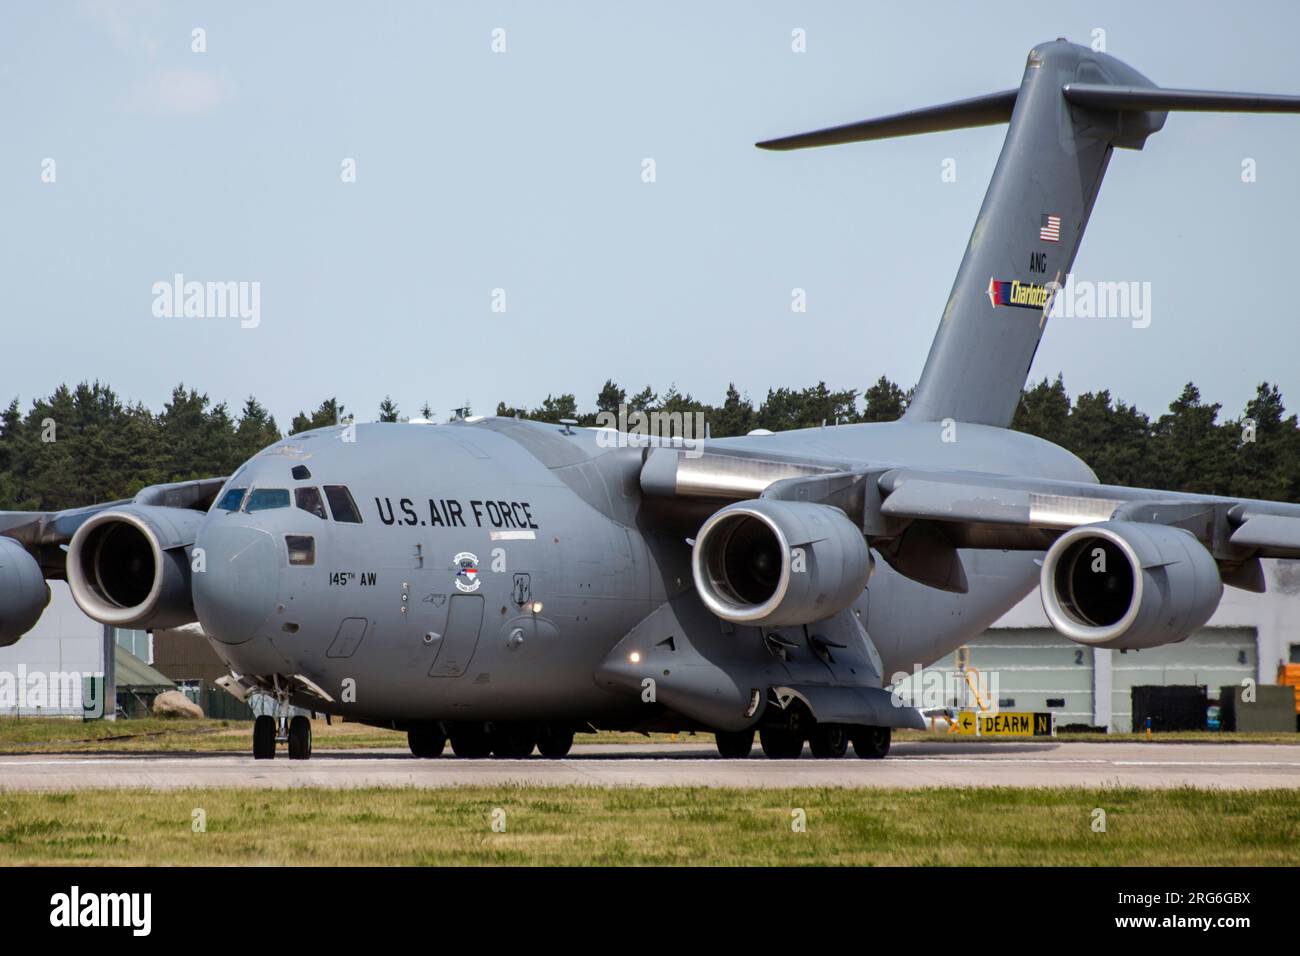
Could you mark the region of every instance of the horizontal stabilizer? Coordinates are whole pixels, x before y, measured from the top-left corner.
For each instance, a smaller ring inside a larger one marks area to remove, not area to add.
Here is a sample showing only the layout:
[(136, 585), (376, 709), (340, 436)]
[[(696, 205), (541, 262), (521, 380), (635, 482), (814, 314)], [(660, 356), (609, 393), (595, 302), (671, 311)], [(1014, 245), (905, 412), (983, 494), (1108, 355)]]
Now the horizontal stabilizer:
[(1063, 88), (1064, 96), (1072, 104), (1088, 108), (1139, 111), (1196, 111), (1290, 113), (1300, 112), (1300, 97), (1279, 95), (1190, 90), (1096, 84), (1068, 83)]
[(774, 150), (790, 150), (872, 140), (1004, 123), (1009, 121), (1018, 95), (1017, 88), (1006, 91), (814, 131), (758, 142), (758, 148)]

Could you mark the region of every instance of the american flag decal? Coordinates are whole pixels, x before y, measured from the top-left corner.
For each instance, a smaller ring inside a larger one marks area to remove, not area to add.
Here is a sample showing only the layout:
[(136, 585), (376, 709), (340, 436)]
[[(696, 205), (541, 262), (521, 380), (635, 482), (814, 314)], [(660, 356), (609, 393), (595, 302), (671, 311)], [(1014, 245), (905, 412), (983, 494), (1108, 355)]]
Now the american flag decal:
[(1040, 229), (1039, 236), (1041, 240), (1055, 242), (1059, 242), (1060, 236), (1060, 231), (1061, 219), (1058, 215), (1042, 214), (1040, 222)]

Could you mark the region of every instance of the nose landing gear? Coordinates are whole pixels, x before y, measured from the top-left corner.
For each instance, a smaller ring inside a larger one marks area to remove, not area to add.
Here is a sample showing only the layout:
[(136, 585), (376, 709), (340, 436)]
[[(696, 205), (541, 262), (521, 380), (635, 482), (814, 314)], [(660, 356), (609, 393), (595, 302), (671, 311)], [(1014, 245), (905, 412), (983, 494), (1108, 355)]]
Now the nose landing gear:
[(297, 715), (289, 720), (287, 733), (288, 753), (290, 759), (309, 759), (312, 751), (312, 731), (309, 719), (305, 716)]
[(255, 718), (253, 733), (253, 755), (255, 759), (272, 759), (275, 755), (277, 736), (275, 718), (269, 715), (260, 715)]
[(310, 721), (306, 716), (296, 715), (291, 718), (285, 715), (261, 715), (255, 718), (253, 732), (253, 755), (255, 759), (274, 759), (277, 743), (286, 743), (289, 759), (309, 759), (312, 751), (312, 731)]

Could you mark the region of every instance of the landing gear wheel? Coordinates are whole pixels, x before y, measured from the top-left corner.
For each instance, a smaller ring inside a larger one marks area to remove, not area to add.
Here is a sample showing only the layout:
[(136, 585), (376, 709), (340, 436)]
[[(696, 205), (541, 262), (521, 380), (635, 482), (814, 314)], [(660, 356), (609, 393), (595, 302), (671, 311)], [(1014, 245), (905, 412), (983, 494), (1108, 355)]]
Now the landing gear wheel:
[(500, 758), (515, 759), (522, 759), (530, 756), (535, 746), (535, 732), (532, 727), (516, 724), (499, 724), (494, 726), (489, 736), (493, 755)]
[(276, 739), (276, 723), (274, 718), (268, 715), (262, 715), (255, 718), (253, 730), (253, 755), (255, 759), (271, 759), (275, 757)]
[(810, 748), (813, 756), (819, 758), (841, 758), (846, 754), (849, 742), (849, 735), (844, 725), (838, 724), (819, 724), (813, 729), (809, 739)]
[(802, 754), (804, 739), (803, 734), (781, 727), (765, 727), (760, 729), (759, 734), (761, 747), (765, 756), (772, 759), (792, 759), (797, 758)]
[(715, 742), (719, 755), (724, 758), (733, 759), (741, 759), (749, 757), (753, 748), (754, 736), (754, 729), (735, 732), (715, 731)]
[(290, 759), (309, 759), (312, 751), (312, 731), (309, 719), (301, 715), (293, 717), (290, 721), (288, 733), (288, 755)]
[(492, 742), (485, 728), (480, 724), (463, 724), (452, 729), (450, 733), (450, 740), (453, 751), (457, 757), (468, 759), (479, 759), (489, 757), (492, 751)]
[(537, 747), (542, 756), (555, 759), (567, 756), (574, 742), (574, 732), (572, 728), (551, 726), (547, 725), (542, 727), (537, 740)]
[(888, 754), (891, 743), (891, 728), (887, 727), (867, 726), (861, 726), (852, 728), (851, 735), (852, 745), (855, 753), (859, 758), (879, 759), (883, 758)]
[(444, 750), (447, 740), (445, 733), (436, 725), (429, 727), (422, 727), (408, 730), (408, 746), (414, 756), (420, 758), (435, 758), (441, 756)]

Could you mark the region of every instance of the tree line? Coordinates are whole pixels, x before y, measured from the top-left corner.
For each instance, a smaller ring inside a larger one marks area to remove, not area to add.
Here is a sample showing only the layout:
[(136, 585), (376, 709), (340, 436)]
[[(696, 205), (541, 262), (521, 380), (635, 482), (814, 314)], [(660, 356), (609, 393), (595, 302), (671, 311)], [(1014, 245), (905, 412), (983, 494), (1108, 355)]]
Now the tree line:
[[(25, 414), (16, 398), (0, 414), (0, 510), (53, 510), (129, 497), (146, 484), (228, 474), (262, 448), (283, 437), (275, 418), (251, 395), (237, 411), (181, 383), (159, 412), (122, 399), (106, 384), (83, 382), (34, 401)], [(1219, 404), (1203, 402), (1197, 386), (1189, 382), (1164, 413), (1153, 418), (1102, 390), (1070, 397), (1060, 376), (1034, 384), (1023, 392), (1011, 427), (1061, 444), (1090, 464), (1104, 483), (1300, 502), (1300, 427), (1295, 414), (1287, 415), (1278, 387), (1263, 382), (1240, 415), (1226, 418)], [(556, 423), (570, 418), (583, 426), (595, 425), (599, 412), (703, 413), (712, 438), (742, 435), (759, 428), (774, 431), (834, 424), (893, 421), (905, 411), (912, 392), (883, 377), (864, 390), (830, 390), (823, 381), (806, 388), (774, 388), (758, 403), (729, 384), (720, 404), (709, 404), (671, 386), (661, 395), (648, 386), (632, 395), (610, 379), (596, 395), (594, 408), (580, 410), (574, 393), (548, 394), (539, 406), (523, 410), (500, 402), (496, 414)], [(293, 417), (287, 435), (348, 420), (352, 414), (333, 396)], [(397, 405), (386, 395), (373, 417), (380, 422), (404, 420)], [(418, 417), (434, 418), (427, 402)]]

